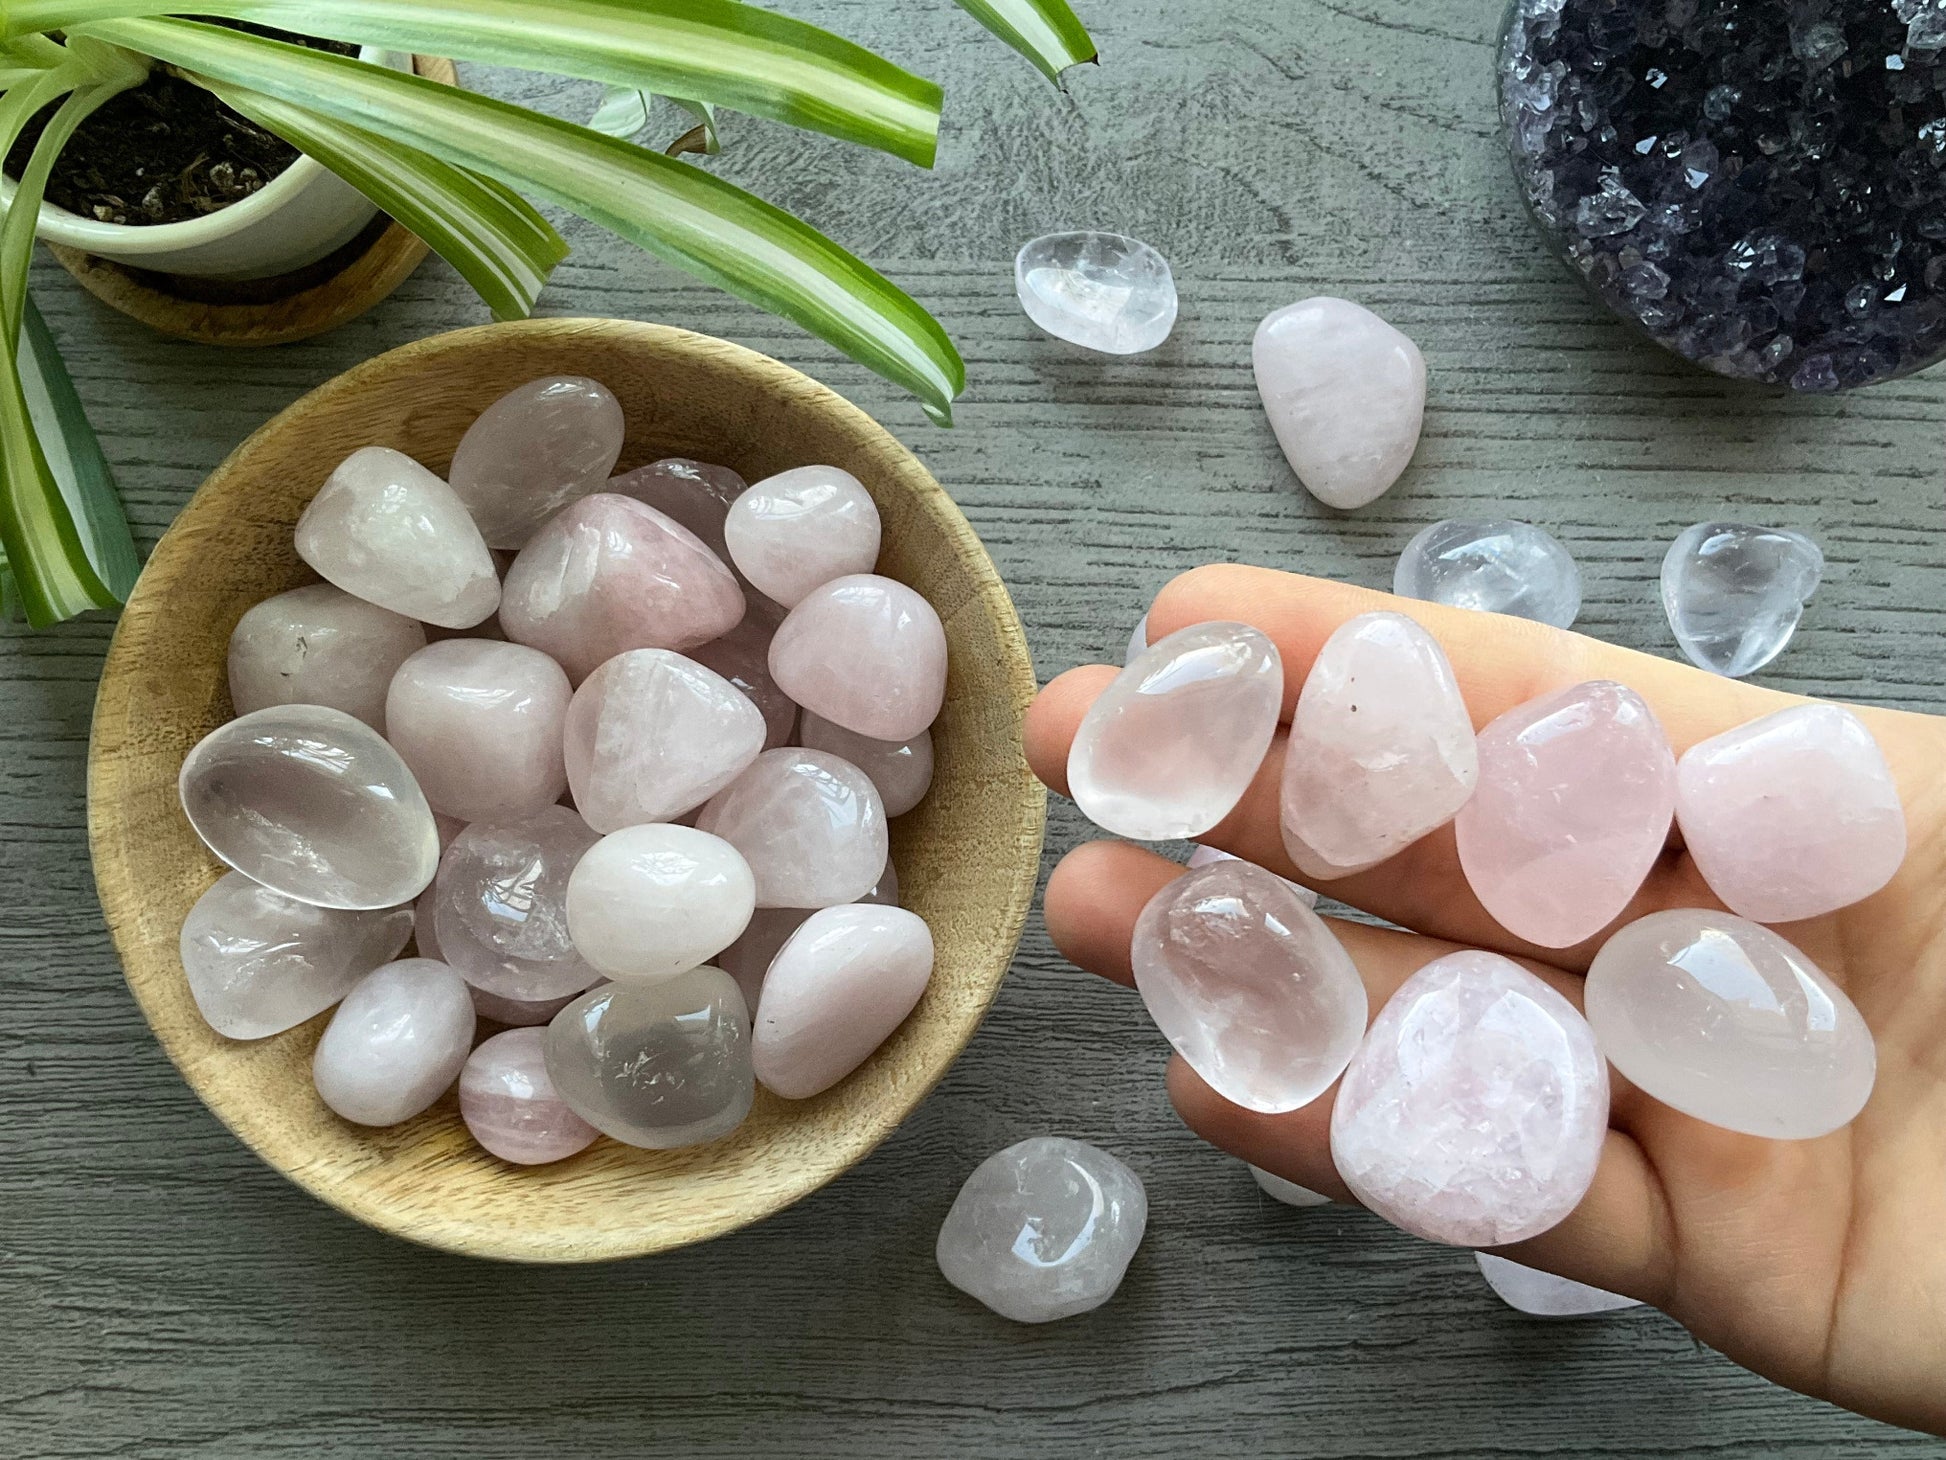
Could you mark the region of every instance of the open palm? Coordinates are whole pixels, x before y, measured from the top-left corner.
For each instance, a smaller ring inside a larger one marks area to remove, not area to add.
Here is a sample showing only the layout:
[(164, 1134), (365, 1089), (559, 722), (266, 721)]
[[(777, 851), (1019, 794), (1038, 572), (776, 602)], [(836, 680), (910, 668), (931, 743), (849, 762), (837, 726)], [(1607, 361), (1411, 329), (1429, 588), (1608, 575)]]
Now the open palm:
[[(1726, 1131), (1671, 1110), (1615, 1076), (1610, 1128), (1596, 1180), (1578, 1209), (1552, 1232), (1502, 1250), (1522, 1262), (1657, 1305), (1707, 1343), (1769, 1378), (1884, 1420), (1946, 1434), (1946, 725), (1943, 718), (1860, 707), (1894, 771), (1908, 816), (1911, 848), (1898, 878), (1870, 900), (1822, 918), (1780, 927), (1848, 992), (1877, 1037), (1878, 1079), (1871, 1101), (1851, 1126), (1815, 1141), (1770, 1141)], [(1522, 620), (1459, 611), (1268, 570), (1220, 565), (1183, 575), (1162, 592), (1148, 617), (1151, 641), (1192, 623), (1232, 619), (1262, 628), (1279, 647), (1286, 672), (1284, 720), (1324, 640), (1351, 616), (1381, 608), (1406, 613), (1431, 630), (1451, 659), (1477, 727), (1523, 702), (1589, 679), (1627, 683), (1653, 706), (1678, 756), (1701, 740), (1794, 702), (1794, 698)], [(1457, 947), (1487, 948), (1518, 958), (1575, 1002), (1600, 937), (1568, 950), (1543, 950), (1511, 937), (1487, 914), (1462, 877), (1448, 827), (1373, 870), (1320, 886), (1330, 896), (1410, 931), (1333, 923), (1368, 985), (1373, 1012), (1418, 968)], [(1130, 938), (1140, 908), (1182, 868), (1140, 846), (1099, 841), (1078, 848), (1054, 871), (1045, 896), (1049, 934), (1074, 963), (1119, 983), (1131, 984)], [(1333, 1168), (1327, 1139), (1334, 1091), (1289, 1115), (1256, 1114), (1223, 1101), (1177, 1057), (1169, 1070), (1170, 1095), (1192, 1130), (1256, 1165), (1346, 1202), (1353, 1199)], [(1027, 719), (1027, 757), (1044, 782), (1064, 793), (1068, 748), (1085, 711), (1117, 671), (1089, 665), (1059, 677), (1043, 691)], [(1205, 841), (1299, 882), (1278, 834), (1282, 733), (1241, 804)], [(1670, 846), (1618, 924), (1663, 908), (1720, 906), (1679, 844)]]

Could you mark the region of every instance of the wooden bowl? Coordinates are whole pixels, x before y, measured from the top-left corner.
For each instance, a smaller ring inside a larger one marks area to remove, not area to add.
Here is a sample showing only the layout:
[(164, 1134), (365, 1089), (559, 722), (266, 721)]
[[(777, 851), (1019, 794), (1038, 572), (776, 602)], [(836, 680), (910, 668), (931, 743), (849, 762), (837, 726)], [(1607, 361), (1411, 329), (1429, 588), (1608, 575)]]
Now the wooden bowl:
[[(89, 753), (89, 823), (96, 881), (129, 986), (165, 1050), (212, 1112), (272, 1166), (329, 1204), (379, 1229), (453, 1252), (524, 1261), (588, 1261), (651, 1253), (718, 1236), (776, 1212), (822, 1186), (872, 1150), (930, 1090), (971, 1037), (1007, 971), (1036, 883), (1046, 798), (1023, 762), (1018, 731), (1036, 682), (1019, 620), (993, 565), (965, 518), (918, 460), (864, 413), (801, 373), (737, 345), (662, 326), (603, 320), (537, 320), (456, 331), (386, 353), (312, 391), (251, 436), (207, 480), (152, 554), (114, 636), (99, 690)], [(262, 599), (312, 578), (291, 546), (296, 517), (338, 461), (359, 445), (392, 445), (443, 473), (466, 425), (501, 393), (538, 376), (569, 373), (601, 379), (624, 403), (629, 429), (621, 469), (673, 454), (721, 462), (753, 480), (793, 466), (825, 462), (849, 469), (874, 493), (885, 527), (880, 570), (921, 590), (940, 611), (950, 644), (949, 690), (935, 733), (938, 769), (928, 798), (891, 828), (903, 903), (929, 921), (939, 953), (930, 987), (913, 1015), (861, 1069), (819, 1098), (789, 1103), (760, 1090), (753, 1114), (731, 1137), (691, 1149), (653, 1153), (606, 1140), (555, 1166), (519, 1168), (490, 1157), (469, 1138), (451, 1094), (418, 1119), (385, 1130), (350, 1125), (323, 1107), (310, 1080), (311, 1054), (328, 1016), (262, 1042), (230, 1042), (198, 1016), (179, 962), (178, 933), (187, 911), (223, 870), (199, 843), (178, 806), (175, 777), (188, 749), (232, 714), (226, 686), (226, 642), (241, 613)]]

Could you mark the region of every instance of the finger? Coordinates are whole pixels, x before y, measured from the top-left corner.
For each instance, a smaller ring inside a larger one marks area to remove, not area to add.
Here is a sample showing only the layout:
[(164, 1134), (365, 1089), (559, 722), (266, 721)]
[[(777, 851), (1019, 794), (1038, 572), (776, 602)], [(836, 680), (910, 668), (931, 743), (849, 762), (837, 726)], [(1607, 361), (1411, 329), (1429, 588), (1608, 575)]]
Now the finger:
[(1108, 665), (1087, 665), (1063, 673), (1043, 688), (1029, 707), (1023, 729), (1023, 745), (1030, 769), (1046, 786), (1064, 796), (1070, 795), (1067, 777), (1068, 754), (1076, 731), (1088, 708), (1113, 681), (1119, 671)]

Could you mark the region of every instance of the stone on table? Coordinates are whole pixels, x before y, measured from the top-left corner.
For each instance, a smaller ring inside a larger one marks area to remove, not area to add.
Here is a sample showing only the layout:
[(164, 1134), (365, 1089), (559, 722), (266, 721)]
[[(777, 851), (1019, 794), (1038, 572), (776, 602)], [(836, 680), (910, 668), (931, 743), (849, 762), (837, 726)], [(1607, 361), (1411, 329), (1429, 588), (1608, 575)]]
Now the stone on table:
[(543, 1026), (549, 1023), (558, 1012), (585, 990), (579, 990), (556, 998), (540, 1000), (515, 1000), (492, 994), (470, 982), (468, 986), (476, 1014), (481, 1018), (512, 1028)]
[(625, 428), (622, 408), (612, 393), (597, 382), (582, 377), (556, 376), (530, 381), (496, 400), (470, 426), (456, 448), (449, 475), (452, 487), (466, 505), (490, 548), (521, 549), (543, 522), (571, 502), (603, 487), (621, 451)]
[(545, 1066), (545, 1030), (523, 1027), (509, 1029), (482, 1042), (468, 1058), (458, 1079), (461, 1115), (474, 1139), (489, 1153), (517, 1165), (549, 1164), (580, 1152), (597, 1139), (598, 1131), (575, 1113), (556, 1090)]
[(1585, 1009), (1605, 1057), (1644, 1093), (1692, 1117), (1742, 1133), (1785, 1140), (1814, 1138), (1841, 1129), (1862, 1110), (1874, 1086), (1876, 1063), (1874, 1036), (1846, 994), (1807, 955), (1771, 930), (1725, 912), (1679, 908), (1649, 915), (1611, 934), (1587, 972)]
[(569, 881), (578, 863), (599, 838), (572, 809), (553, 805), (529, 817), (505, 823), (477, 823), (468, 827), (444, 854), (433, 890), (433, 923), (439, 955), (475, 987), (501, 998), (530, 1003), (556, 1000), (589, 988), (601, 975), (578, 951), (570, 935), (567, 905)]
[(384, 447), (366, 447), (352, 453), (336, 468), (301, 515), (295, 529), (296, 553), (325, 579), (346, 592), (403, 616), (447, 628), (468, 628), (490, 618), (500, 605), (501, 589), (492, 556), (461, 500), (448, 484), (404, 453)]
[(1072, 742), (1067, 766), (1071, 796), (1085, 815), (1112, 834), (1139, 840), (1193, 839), (1212, 829), (1236, 806), (1262, 764), (1277, 729), (1283, 686), (1282, 664), (1275, 645), (1260, 631), (1244, 624), (1220, 622), (1191, 625), (1153, 644), (1122, 671), (1089, 708)]
[(769, 646), (783, 617), (782, 609), (748, 593), (749, 606), (741, 622), (725, 635), (688, 651), (688, 656), (719, 675), (748, 697), (763, 715), (766, 728), (764, 750), (774, 749), (791, 744), (797, 726), (800, 708), (774, 681), (769, 670)]
[(1523, 521), (1452, 519), (1432, 524), (1416, 534), (1404, 549), (1395, 568), (1393, 591), (1398, 596), (1472, 610), (1518, 617), (1569, 629), (1578, 617), (1582, 601), (1582, 574), (1576, 561), (1555, 537)]
[(410, 901), (429, 884), (438, 866), (439, 848), (434, 816), (412, 774), (396, 751), (366, 723), (338, 710), (311, 704), (262, 709), (219, 726), (190, 751), (179, 774), (179, 796), (190, 824), (213, 853), (226, 864), (285, 896), (326, 908), (387, 909)]
[(427, 959), (409, 959), (382, 965), (356, 984), (338, 1007), (319, 1042), (313, 1058), (314, 1083), (325, 1104), (345, 1119), (368, 1126), (392, 1126), (424, 1111), (453, 1085), (468, 1057), (475, 1031), (475, 1015), (464, 980), (446, 964)]
[(1415, 453), (1422, 428), (1426, 396), (1426, 364), (1418, 348), (1408, 337), (1362, 306), (1340, 299), (1323, 297), (1304, 300), (1273, 312), (1259, 324), (1252, 347), (1256, 382), (1275, 435), (1293, 471), (1315, 498), (1333, 508), (1352, 509), (1367, 505), (1393, 486)]
[(805, 748), (827, 752), (864, 770), (879, 792), (886, 816), (895, 817), (912, 810), (925, 795), (932, 781), (935, 754), (929, 729), (904, 742), (886, 742), (859, 735), (808, 711), (803, 714), (799, 734), (799, 744)]
[(255, 1040), (291, 1029), (340, 1001), (359, 979), (400, 952), (413, 928), (410, 911), (402, 908), (356, 911), (322, 908), (292, 900), (234, 871), (222, 876), (193, 906), (180, 931), (179, 950), (190, 991), (203, 1018), (220, 1034), (232, 1039)]
[(244, 612), (229, 640), (227, 670), (233, 708), (238, 715), (281, 704), (318, 704), (343, 711), (385, 733), (384, 702), (394, 669), (427, 643), (421, 624), (326, 584), (312, 584), (272, 596)]
[(604, 835), (580, 860), (569, 879), (566, 902), (568, 921), (576, 949), (601, 973), (614, 980), (661, 980), (703, 964), (735, 942), (744, 933), (754, 909), (756, 885), (749, 865), (732, 844), (708, 832), (677, 825), (647, 823)]
[[(1191, 852), (1186, 865), (1192, 871), (1218, 862), (1242, 860), (1232, 854), (1204, 844), (1197, 844)], [(1288, 879), (1281, 879), (1307, 907), (1315, 908), (1318, 900), (1318, 894), (1313, 890)]]
[(1333, 1109), (1330, 1140), (1334, 1166), (1360, 1202), (1396, 1226), (1429, 1240), (1463, 1246), (1499, 1246), (1549, 1231), (1575, 1209), (1593, 1180), (1609, 1124), (1607, 1068), (1588, 1024), (1566, 999), (1521, 967), (1497, 954), (1464, 950), (1435, 960), (1408, 979), (1384, 1006), (1343, 1078)]
[(1698, 667), (1733, 678), (1749, 675), (1771, 663), (1791, 641), (1807, 603), (1820, 583), (1824, 561), (1821, 549), (1809, 538), (1793, 531), (1708, 521), (1686, 529), (1669, 547), (1661, 568), (1661, 596), (1670, 627), (1683, 653)]
[(1482, 1276), (1498, 1297), (1517, 1312), (1540, 1317), (1571, 1317), (1588, 1316), (1642, 1306), (1639, 1301), (1512, 1262), (1489, 1252), (1473, 1253)]
[(747, 489), (744, 478), (726, 467), (685, 458), (665, 458), (612, 478), (604, 490), (631, 498), (667, 515), (706, 544), (721, 561), (731, 566), (724, 533), (725, 518), (730, 505)]
[(811, 465), (786, 471), (752, 484), (730, 507), (723, 528), (731, 563), (760, 593), (789, 610), (813, 588), (837, 578), (871, 573), (877, 561), (882, 531), (878, 510), (869, 492), (853, 474), (829, 465)]
[(1127, 356), (1152, 350), (1168, 339), (1178, 315), (1177, 292), (1168, 262), (1152, 246), (1127, 235), (1089, 230), (1049, 234), (1031, 240), (1018, 251), (1014, 268), (1017, 297), (1028, 319), (1052, 336), (1100, 353)]
[(1280, 1203), (1299, 1209), (1330, 1205), (1332, 1199), (1253, 1165), (1247, 1166), (1256, 1184), (1264, 1193)]
[(796, 704), (862, 736), (896, 742), (912, 739), (934, 722), (944, 701), (947, 673), (947, 642), (938, 614), (924, 597), (905, 585), (879, 575), (859, 574), (832, 580), (812, 590), (792, 608), (775, 633), (768, 653), (772, 679)]
[(567, 784), (562, 745), (563, 729), (573, 691), (561, 666), (540, 651), (509, 642), (451, 638), (423, 648), (400, 664), (387, 694), (387, 737), (413, 772), (434, 811), (468, 822), (517, 820), (557, 803)]
[(946, 1280), (1005, 1318), (1022, 1323), (1043, 1323), (1099, 1308), (1114, 1295), (1144, 1235), (1148, 1201), (1141, 1181), (1125, 1163), (1099, 1148), (1071, 1139), (1042, 1136), (1022, 1141), (987, 1158), (966, 1180), (941, 1227), (936, 1246), (937, 1263)]
[(738, 779), (704, 806), (696, 827), (726, 840), (742, 854), (755, 878), (756, 905), (760, 908), (821, 908), (853, 902), (870, 892), (886, 867), (889, 841), (882, 800), (865, 772), (835, 756), (812, 750), (788, 748), (763, 753)]

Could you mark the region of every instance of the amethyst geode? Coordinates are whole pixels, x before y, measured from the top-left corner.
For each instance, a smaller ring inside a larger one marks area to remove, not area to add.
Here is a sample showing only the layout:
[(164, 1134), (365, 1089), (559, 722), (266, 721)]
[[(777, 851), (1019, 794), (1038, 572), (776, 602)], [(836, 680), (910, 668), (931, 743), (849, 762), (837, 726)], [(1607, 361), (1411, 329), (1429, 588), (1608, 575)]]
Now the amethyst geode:
[(1669, 349), (1716, 372), (1820, 393), (1901, 377), (1946, 357), (1946, 0), (1513, 0), (1500, 57), (1501, 107), (1517, 178), (1542, 231), (1609, 306)]

